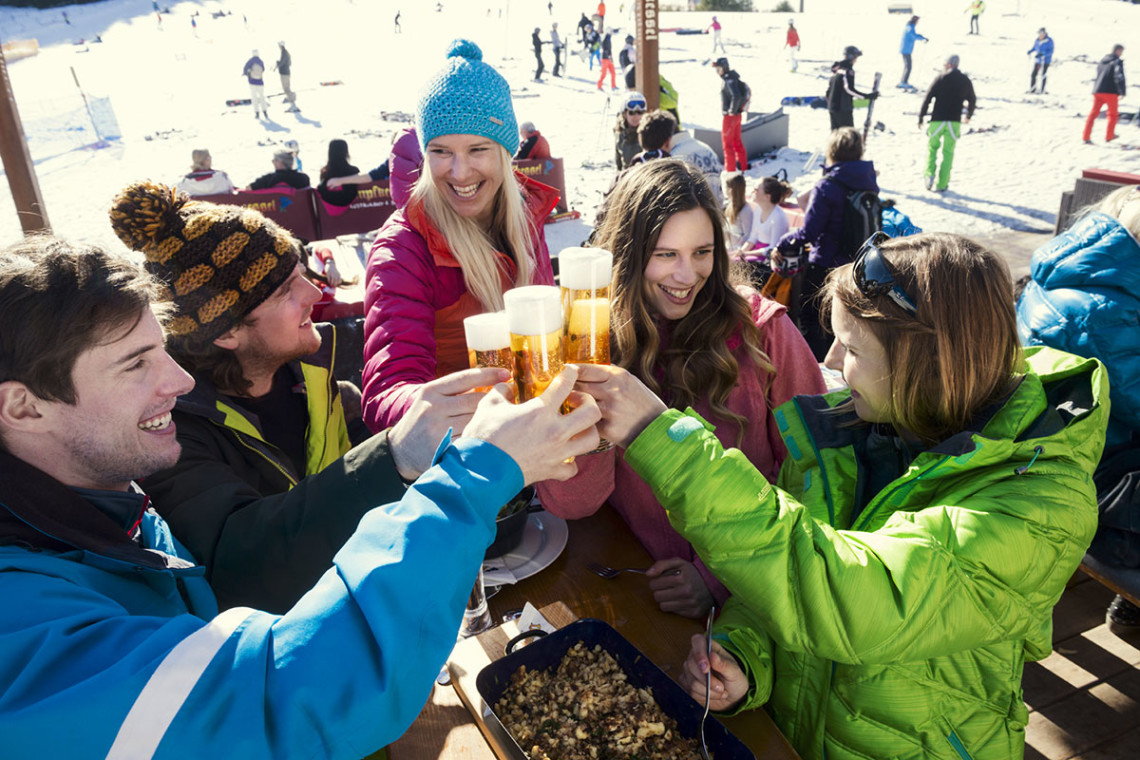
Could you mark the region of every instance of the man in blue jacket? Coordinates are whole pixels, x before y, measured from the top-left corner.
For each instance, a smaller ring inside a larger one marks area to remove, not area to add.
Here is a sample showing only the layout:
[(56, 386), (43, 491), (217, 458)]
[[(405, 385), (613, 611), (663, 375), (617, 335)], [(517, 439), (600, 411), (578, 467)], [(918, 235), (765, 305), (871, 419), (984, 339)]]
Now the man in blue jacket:
[(909, 78), (912, 68), (912, 55), (916, 41), (930, 41), (926, 37), (916, 32), (916, 25), (920, 17), (914, 14), (905, 26), (900, 46), (900, 51), (904, 64), (903, 73), (898, 87), (904, 89), (913, 89), (909, 82)]
[(190, 389), (193, 381), (164, 350), (156, 283), (130, 259), (42, 237), (0, 251), (0, 454), (0, 642), (0, 728), (6, 760), (22, 758), (361, 757), (398, 738), (419, 713), (453, 644), (468, 594), (501, 506), (527, 482), (572, 476), (577, 467), (564, 461), (597, 446), (597, 407), (589, 397), (576, 396), (577, 409), (565, 416), (558, 413), (577, 376), (571, 367), (541, 397), (518, 407), (507, 400), (503, 384), (487, 395), (461, 436), (440, 445), (433, 466), (410, 486), (401, 500), (370, 511), (333, 561), (333, 566), (291, 610), (279, 616), (237, 606), (221, 614), (203, 574), (133, 481), (178, 459), (180, 448), (170, 414), (176, 398)]
[(1029, 93), (1036, 93), (1036, 81), (1039, 73), (1041, 80), (1040, 94), (1045, 94), (1047, 73), (1054, 51), (1054, 42), (1044, 27), (1038, 29), (1038, 34), (1031, 48), (1026, 55), (1034, 55), (1034, 67), (1031, 74), (1031, 84)]

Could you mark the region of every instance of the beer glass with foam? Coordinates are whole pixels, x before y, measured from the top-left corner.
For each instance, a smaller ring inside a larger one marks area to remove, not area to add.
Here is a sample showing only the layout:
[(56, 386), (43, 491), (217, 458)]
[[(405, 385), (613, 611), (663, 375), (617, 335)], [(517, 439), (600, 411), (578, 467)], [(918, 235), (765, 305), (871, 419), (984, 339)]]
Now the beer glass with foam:
[[(514, 362), (506, 312), (495, 312), (470, 316), (463, 320), (470, 367), (474, 368), (495, 367), (513, 371)], [(485, 392), (491, 388), (483, 387), (475, 390)]]
[(609, 338), (610, 334), (610, 286), (613, 258), (611, 252), (598, 248), (566, 248), (558, 255), (565, 319), (565, 360), (571, 363), (610, 364)]
[(563, 368), (563, 321), (561, 293), (558, 287), (537, 285), (514, 288), (506, 292), (504, 296), (514, 363), (514, 374), (519, 404), (541, 395)]

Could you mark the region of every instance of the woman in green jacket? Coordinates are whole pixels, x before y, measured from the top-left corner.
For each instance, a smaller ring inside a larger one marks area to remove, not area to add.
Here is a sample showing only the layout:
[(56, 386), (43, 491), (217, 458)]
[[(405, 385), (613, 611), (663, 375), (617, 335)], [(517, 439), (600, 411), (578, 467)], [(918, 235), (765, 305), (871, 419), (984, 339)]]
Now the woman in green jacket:
[(583, 367), (578, 386), (596, 396), (604, 414), (600, 435), (626, 448), (625, 461), (651, 485), (674, 525), (733, 594), (717, 622), (711, 659), (697, 635), (682, 678), (695, 698), (703, 702), (710, 668), (713, 710), (735, 712), (766, 705), (777, 724), (805, 760), (886, 758), (1003, 759), (1023, 757), (1026, 716), (1020, 685), (1024, 661), (1044, 658), (1051, 650), (1051, 611), (1091, 540), (1098, 520), (1092, 474), (1103, 447), (1108, 411), (1107, 375), (1101, 363), (1046, 349), (1019, 349), (1009, 274), (1002, 260), (963, 237), (928, 233), (895, 240), (876, 234), (853, 262), (831, 272), (823, 289), (835, 339), (825, 364), (842, 372), (850, 389), (823, 396), (795, 398), (774, 412), (789, 452), (774, 488), (736, 450), (726, 450), (697, 415), (668, 409), (630, 375), (609, 367)]

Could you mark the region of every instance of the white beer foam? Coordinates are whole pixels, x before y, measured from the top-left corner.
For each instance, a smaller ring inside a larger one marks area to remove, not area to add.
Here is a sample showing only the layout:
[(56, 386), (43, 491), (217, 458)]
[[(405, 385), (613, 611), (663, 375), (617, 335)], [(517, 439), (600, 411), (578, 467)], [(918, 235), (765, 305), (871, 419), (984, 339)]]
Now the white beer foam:
[(577, 290), (589, 290), (607, 287), (611, 284), (613, 257), (610, 251), (598, 248), (569, 247), (559, 252), (559, 279), (562, 287)]
[(544, 335), (563, 329), (563, 311), (560, 288), (552, 286), (536, 285), (514, 288), (503, 294), (510, 333), (522, 336)]
[(482, 352), (499, 350), (510, 346), (510, 340), (507, 316), (505, 312), (499, 312), (480, 314), (468, 317), (463, 320), (467, 346), (470, 350)]

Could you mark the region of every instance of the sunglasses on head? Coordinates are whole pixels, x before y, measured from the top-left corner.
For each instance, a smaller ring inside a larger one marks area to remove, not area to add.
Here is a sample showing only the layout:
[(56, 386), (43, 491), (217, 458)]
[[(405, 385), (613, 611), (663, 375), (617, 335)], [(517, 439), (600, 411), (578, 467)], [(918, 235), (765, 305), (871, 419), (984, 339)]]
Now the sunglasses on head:
[(917, 316), (917, 307), (915, 302), (897, 282), (894, 274), (878, 247), (889, 240), (890, 236), (881, 231), (875, 233), (864, 243), (855, 256), (852, 272), (853, 279), (860, 292), (868, 298), (886, 295), (898, 306), (912, 316)]

